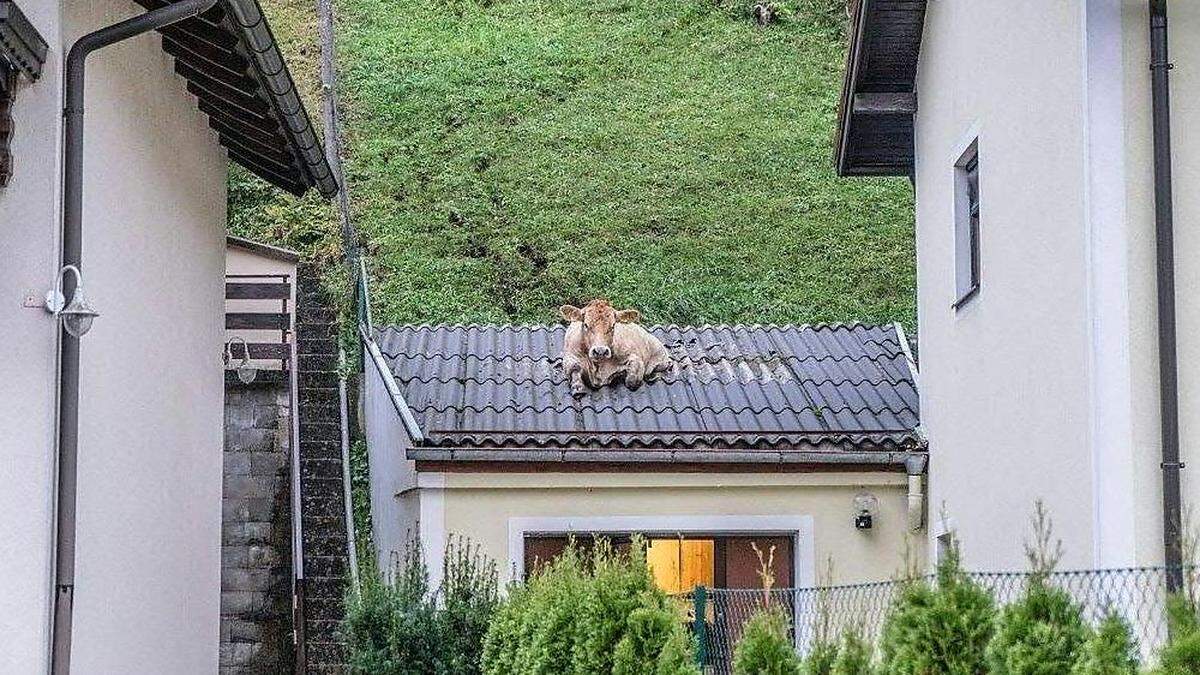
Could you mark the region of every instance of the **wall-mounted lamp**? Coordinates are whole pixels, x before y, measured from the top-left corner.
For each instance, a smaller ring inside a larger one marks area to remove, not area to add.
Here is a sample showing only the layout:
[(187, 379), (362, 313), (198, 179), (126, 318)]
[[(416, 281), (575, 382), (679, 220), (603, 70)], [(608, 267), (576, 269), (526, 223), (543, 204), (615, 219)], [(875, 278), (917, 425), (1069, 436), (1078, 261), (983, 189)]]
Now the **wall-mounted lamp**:
[[(65, 265), (56, 276), (53, 288), (46, 293), (45, 306), (48, 311), (62, 320), (64, 329), (73, 337), (80, 338), (90, 330), (94, 318), (100, 315), (90, 303), (85, 295), (81, 272), (75, 265)], [(67, 272), (72, 272), (76, 279), (76, 285), (69, 302), (67, 302), (62, 291), (62, 284)]]
[(240, 381), (245, 384), (250, 384), (256, 379), (257, 369), (250, 365), (250, 355), (248, 345), (244, 339), (238, 336), (234, 336), (226, 342), (225, 346), (224, 363), (229, 368), (233, 360), (232, 345), (236, 341), (241, 343), (243, 351), (243, 356), (240, 364), (235, 367)]
[(873, 528), (873, 517), (878, 510), (878, 499), (872, 493), (862, 492), (855, 496), (854, 500), (855, 518), (854, 522), (856, 529), (865, 530)]

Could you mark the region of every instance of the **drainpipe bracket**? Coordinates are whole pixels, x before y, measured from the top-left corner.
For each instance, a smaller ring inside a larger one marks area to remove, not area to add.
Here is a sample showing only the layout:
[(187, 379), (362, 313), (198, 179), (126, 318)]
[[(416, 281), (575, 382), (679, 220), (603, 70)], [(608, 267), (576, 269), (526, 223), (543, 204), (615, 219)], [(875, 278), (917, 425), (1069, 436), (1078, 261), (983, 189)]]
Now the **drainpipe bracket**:
[(1160, 468), (1164, 470), (1181, 470), (1186, 467), (1186, 463), (1182, 462), (1160, 462)]
[(1152, 71), (1160, 69), (1165, 69), (1169, 71), (1175, 69), (1175, 64), (1172, 62), (1153, 62), (1149, 65), (1149, 69)]

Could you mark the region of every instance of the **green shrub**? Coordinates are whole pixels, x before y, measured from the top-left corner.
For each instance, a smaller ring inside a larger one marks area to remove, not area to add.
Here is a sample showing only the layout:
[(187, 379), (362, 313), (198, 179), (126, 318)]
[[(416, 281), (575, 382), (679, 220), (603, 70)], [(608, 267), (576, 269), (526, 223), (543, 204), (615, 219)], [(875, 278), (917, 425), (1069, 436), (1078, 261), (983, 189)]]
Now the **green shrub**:
[[(615, 647), (633, 626), (631, 620), (636, 609), (661, 610), (666, 606), (665, 596), (657, 591), (645, 558), (645, 546), (640, 542), (631, 547), (629, 555), (617, 555), (606, 540), (598, 540), (593, 547), (590, 563), (590, 583), (586, 585), (581, 605), (572, 608), (578, 619), (573, 650), (573, 672), (579, 675), (606, 675), (612, 672)], [(656, 655), (661, 648), (664, 633), (657, 642), (651, 645)], [(638, 617), (644, 621), (647, 617), (643, 614)]]
[(667, 607), (651, 607), (638, 607), (629, 615), (626, 632), (614, 649), (612, 675), (642, 675), (651, 672), (661, 675), (690, 674), (696, 672), (692, 662), (693, 651), (685, 633), (678, 628), (680, 618), (678, 613)]
[(819, 642), (812, 646), (802, 662), (802, 674), (807, 675), (832, 675), (834, 666), (838, 655), (837, 643)]
[(629, 555), (618, 554), (604, 541), (598, 541), (590, 557), (585, 559), (573, 544), (558, 559), (543, 567), (523, 586), (514, 586), (492, 619), (483, 646), (483, 672), (489, 675), (561, 675), (657, 673), (664, 675), (699, 675), (691, 660), (691, 647), (681, 618), (665, 595), (655, 587), (645, 560), (645, 544), (636, 540)]
[(1171, 641), (1160, 652), (1160, 668), (1155, 675), (1194, 675), (1200, 672), (1200, 620), (1194, 603), (1184, 595), (1174, 595), (1168, 599), (1168, 616), (1171, 633)]
[(797, 675), (802, 673), (800, 659), (796, 653), (789, 635), (789, 622), (783, 611), (776, 607), (758, 610), (744, 625), (742, 635), (735, 648), (733, 667), (735, 675)]
[(853, 627), (843, 635), (836, 659), (832, 669), (832, 675), (870, 675), (872, 671), (872, 649), (870, 644), (864, 640), (859, 629)]
[(938, 565), (936, 587), (921, 579), (907, 583), (894, 603), (885, 622), (880, 644), (882, 671), (890, 675), (975, 675), (985, 672), (985, 651), (993, 634), (996, 612), (995, 603), (988, 592), (973, 582), (962, 572), (957, 545), (951, 545), (949, 552)]
[(1114, 612), (1107, 615), (1083, 646), (1079, 659), (1072, 670), (1070, 675), (1136, 675), (1138, 668), (1137, 645), (1128, 624), (1120, 615)]
[(1030, 582), (1023, 598), (1008, 607), (1001, 613), (994, 636), (987, 648), (986, 655), (990, 675), (1061, 675), (1069, 672), (1079, 657), (1088, 632), (1081, 615), (1081, 609), (1065, 591), (1052, 587), (1042, 576), (1035, 576)]
[(372, 565), (363, 566), (359, 592), (349, 594), (343, 630), (347, 641), (347, 657), (350, 671), (375, 675), (425, 675), (429, 673), (448, 675), (473, 675), (480, 672), (480, 655), (483, 635), (497, 601), (495, 565), (467, 542), (452, 540), (447, 547), (441, 608), (430, 588), (427, 568), (415, 541), (409, 544), (402, 560), (385, 576)]

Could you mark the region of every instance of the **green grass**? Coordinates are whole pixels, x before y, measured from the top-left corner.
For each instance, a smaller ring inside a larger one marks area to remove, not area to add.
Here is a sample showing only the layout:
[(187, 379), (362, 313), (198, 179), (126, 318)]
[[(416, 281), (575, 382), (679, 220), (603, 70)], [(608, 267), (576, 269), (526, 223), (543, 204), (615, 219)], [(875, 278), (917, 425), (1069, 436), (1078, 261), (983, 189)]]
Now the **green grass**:
[[(785, 7), (785, 20), (763, 29), (752, 25), (748, 0), (674, 0), (670, 2), (619, 0), (338, 0), (339, 67), (354, 218), (368, 247), (376, 322), (555, 322), (558, 305), (599, 296), (642, 311), (649, 322), (725, 322), (914, 321), (914, 245), (910, 189), (904, 180), (845, 180), (834, 176), (831, 150), (842, 64), (842, 37), (827, 8), (834, 0), (802, 0)], [(336, 231), (324, 207), (313, 199), (285, 200), (244, 180), (235, 182), (232, 222), (239, 231), (283, 241), (331, 258), (336, 252)], [(267, 4), (278, 34), (284, 22), (300, 23), (294, 0)], [(305, 57), (292, 52), (293, 72), (304, 62), (315, 71), (315, 50)]]

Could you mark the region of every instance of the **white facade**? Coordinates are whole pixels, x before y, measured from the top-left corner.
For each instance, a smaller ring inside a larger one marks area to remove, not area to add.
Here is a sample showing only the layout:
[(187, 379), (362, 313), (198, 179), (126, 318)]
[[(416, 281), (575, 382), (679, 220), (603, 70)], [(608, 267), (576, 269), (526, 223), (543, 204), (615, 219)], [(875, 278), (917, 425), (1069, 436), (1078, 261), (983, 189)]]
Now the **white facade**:
[[(99, 51), (88, 60), (84, 209), (83, 268), (87, 293), (101, 314), (81, 343), (81, 373), (77, 561), (72, 666), (77, 673), (211, 673), (217, 670), (223, 379), (221, 359), (223, 296), (226, 157), (153, 34)], [(37, 301), (52, 283), (60, 247), (62, 62), (67, 48), (79, 35), (145, 11), (130, 1), (22, 3), (22, 9), (51, 46), (42, 78), (34, 84), (21, 80), (15, 101), (14, 178), (0, 193), (0, 298), (0, 342), (7, 347), (0, 365), (0, 421), (3, 427), (0, 506), (0, 673), (44, 673), (48, 661), (55, 491), (55, 320), (40, 307), (22, 307), (27, 297)]]
[[(930, 442), (931, 537), (952, 526), (961, 534), (967, 566), (979, 569), (1021, 568), (1034, 500), (1044, 500), (1067, 549), (1063, 567), (1110, 567), (1163, 562), (1156, 309), (1147, 4), (1133, 0), (1019, 1), (1004, 2), (929, 1), (917, 79), (918, 109), (915, 126), (919, 330), (922, 371), (922, 417)], [(1200, 280), (1197, 175), (1200, 170), (1200, 46), (1191, 39), (1200, 29), (1200, 4), (1172, 2), (1173, 91), (1181, 416), (1184, 461), (1200, 467), (1200, 420), (1195, 403), (1200, 389), (1200, 305), (1189, 291)], [(981, 288), (977, 297), (954, 309), (954, 163), (975, 140), (979, 149)], [(1200, 482), (1184, 471), (1184, 506), (1200, 499)]]

